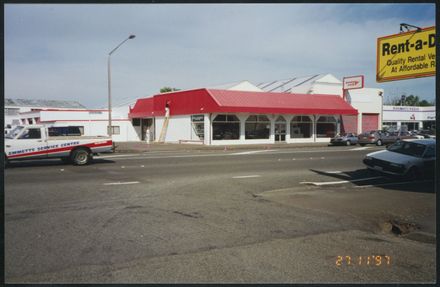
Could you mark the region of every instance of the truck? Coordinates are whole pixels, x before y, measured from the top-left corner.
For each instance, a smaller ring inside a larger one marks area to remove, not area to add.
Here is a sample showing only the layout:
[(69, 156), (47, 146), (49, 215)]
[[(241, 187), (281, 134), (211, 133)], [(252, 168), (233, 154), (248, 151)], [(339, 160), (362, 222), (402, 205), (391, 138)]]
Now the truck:
[(4, 136), (5, 140), (5, 161), (6, 165), (10, 162), (15, 160), (38, 159), (60, 158), (64, 163), (72, 163), (79, 166), (89, 164), (93, 159), (93, 154), (113, 152), (113, 143), (111, 138), (106, 136), (83, 136), (79, 127), (51, 127), (43, 125), (28, 125), (24, 126), (20, 125), (14, 128)]

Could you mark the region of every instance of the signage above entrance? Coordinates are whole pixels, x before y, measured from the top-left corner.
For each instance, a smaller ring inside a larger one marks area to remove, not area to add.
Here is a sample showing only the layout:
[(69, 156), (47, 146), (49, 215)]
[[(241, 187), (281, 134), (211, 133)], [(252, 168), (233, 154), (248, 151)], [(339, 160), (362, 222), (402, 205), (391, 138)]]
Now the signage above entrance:
[(364, 76), (362, 75), (358, 76), (343, 77), (343, 89), (345, 90), (356, 89), (360, 89), (364, 87)]
[(435, 40), (436, 31), (434, 27), (430, 27), (421, 29), (417, 31), (413, 31), (387, 36), (381, 37), (377, 39), (377, 54), (376, 77), (377, 82), (382, 82), (407, 79), (420, 77), (435, 76), (436, 55)]

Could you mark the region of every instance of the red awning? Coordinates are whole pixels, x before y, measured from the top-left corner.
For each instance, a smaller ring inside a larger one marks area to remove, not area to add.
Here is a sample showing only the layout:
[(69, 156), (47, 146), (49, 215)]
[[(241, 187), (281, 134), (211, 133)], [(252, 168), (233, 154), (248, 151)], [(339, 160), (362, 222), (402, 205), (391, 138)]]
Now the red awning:
[(149, 118), (153, 117), (154, 111), (153, 107), (154, 101), (154, 97), (149, 97), (151, 98), (147, 98), (139, 99), (137, 100), (135, 105), (132, 110), (131, 108), (129, 114), (129, 118)]
[(359, 112), (337, 95), (300, 94), (282, 93), (260, 92), (230, 91), (231, 90), (207, 90), (218, 105), (220, 112), (238, 112), (255, 113), (278, 114), (324, 114), (347, 115), (357, 115)]

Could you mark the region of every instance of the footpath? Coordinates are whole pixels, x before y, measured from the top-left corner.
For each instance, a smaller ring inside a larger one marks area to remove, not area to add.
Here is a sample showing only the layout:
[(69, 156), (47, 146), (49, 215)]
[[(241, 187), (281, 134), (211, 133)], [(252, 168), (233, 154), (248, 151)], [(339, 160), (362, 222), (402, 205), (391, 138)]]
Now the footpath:
[(201, 150), (205, 151), (214, 150), (240, 150), (251, 149), (255, 150), (291, 148), (316, 148), (327, 147), (330, 143), (292, 143), (262, 144), (240, 145), (223, 145), (209, 146), (200, 144), (188, 143), (157, 143), (135, 142), (115, 142), (115, 153), (139, 153), (153, 151), (196, 151)]

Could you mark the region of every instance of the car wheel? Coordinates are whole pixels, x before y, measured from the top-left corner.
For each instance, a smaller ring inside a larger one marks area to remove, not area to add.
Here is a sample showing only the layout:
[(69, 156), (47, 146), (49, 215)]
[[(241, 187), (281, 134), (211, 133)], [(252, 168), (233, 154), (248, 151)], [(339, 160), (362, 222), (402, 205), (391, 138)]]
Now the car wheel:
[(347, 147), (348, 146), (352, 145), (351, 144), (351, 143), (348, 139), (346, 142)]
[(376, 145), (378, 146), (382, 146), (382, 144), (383, 144), (381, 140), (379, 140), (381, 139), (377, 140)]
[(78, 148), (74, 150), (71, 155), (71, 161), (76, 165), (85, 165), (89, 163), (90, 162), (92, 157), (91, 157), (90, 153), (87, 149), (83, 148)]

